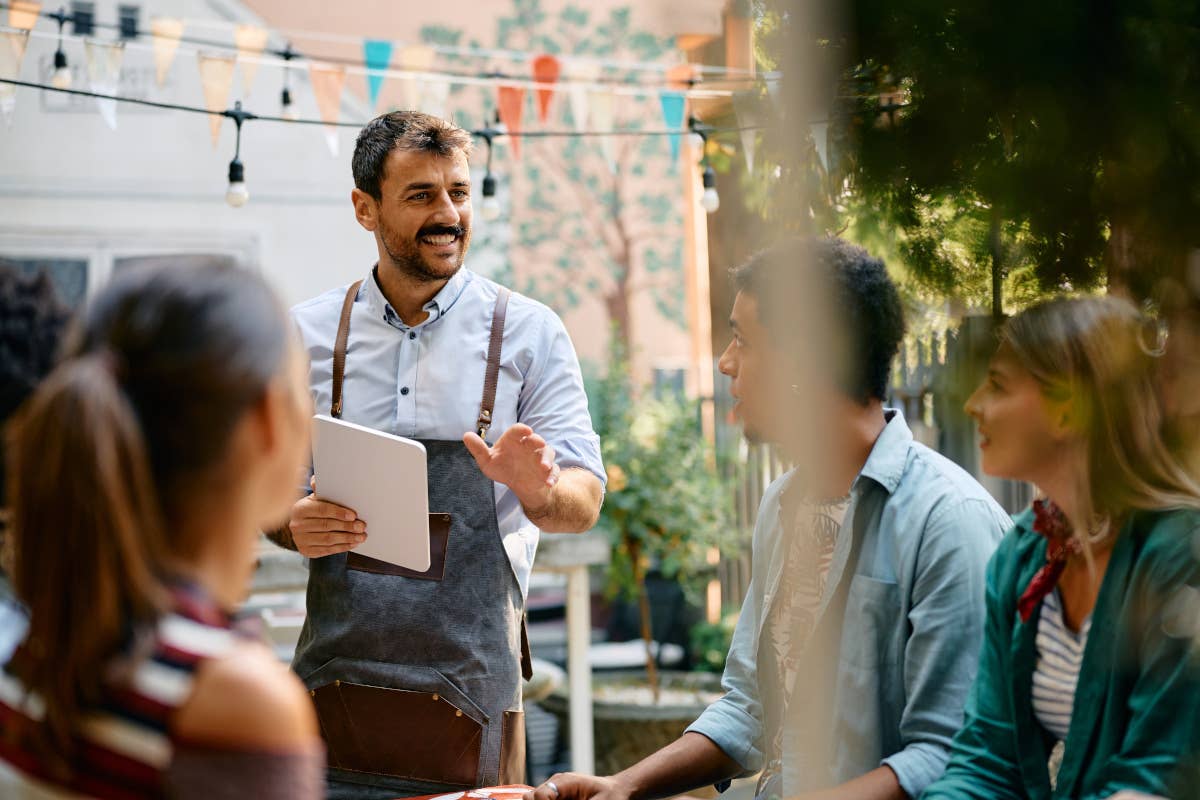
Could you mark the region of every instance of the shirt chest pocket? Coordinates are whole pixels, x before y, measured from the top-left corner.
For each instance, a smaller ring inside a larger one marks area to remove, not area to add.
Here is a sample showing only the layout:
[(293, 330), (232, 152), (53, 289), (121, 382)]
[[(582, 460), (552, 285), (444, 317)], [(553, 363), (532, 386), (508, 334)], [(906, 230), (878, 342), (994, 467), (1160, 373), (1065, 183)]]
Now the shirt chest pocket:
[(897, 628), (901, 623), (901, 608), (898, 584), (894, 582), (884, 581), (862, 575), (855, 575), (849, 588), (840, 651), (840, 660), (846, 664), (875, 671), (882, 665), (893, 663), (898, 657)]

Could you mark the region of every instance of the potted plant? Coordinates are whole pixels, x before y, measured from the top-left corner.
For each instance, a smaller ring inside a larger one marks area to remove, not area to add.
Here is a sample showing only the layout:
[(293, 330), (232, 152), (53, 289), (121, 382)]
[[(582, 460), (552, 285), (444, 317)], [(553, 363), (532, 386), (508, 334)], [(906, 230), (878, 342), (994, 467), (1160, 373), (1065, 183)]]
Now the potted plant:
[(662, 673), (657, 664), (646, 579), (651, 572), (678, 585), (693, 602), (701, 601), (707, 583), (716, 576), (712, 554), (731, 552), (739, 541), (732, 516), (732, 494), (719, 478), (712, 447), (701, 431), (700, 402), (676, 395), (657, 399), (634, 393), (626, 361), (616, 352), (605, 377), (590, 384), (590, 402), (608, 476), (607, 493), (597, 528), (607, 534), (612, 544), (612, 559), (607, 575), (608, 595), (637, 603), (646, 672), (601, 675), (596, 678), (594, 715), (597, 768), (604, 773), (616, 772), (674, 740), (720, 692), (717, 678), (711, 673)]

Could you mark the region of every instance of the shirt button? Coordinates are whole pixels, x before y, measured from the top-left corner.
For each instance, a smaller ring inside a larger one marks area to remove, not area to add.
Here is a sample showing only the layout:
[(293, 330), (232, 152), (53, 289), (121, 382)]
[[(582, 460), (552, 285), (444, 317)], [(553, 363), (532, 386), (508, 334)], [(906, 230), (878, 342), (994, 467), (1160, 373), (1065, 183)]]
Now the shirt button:
[(409, 338), (410, 340), (414, 340), (417, 338), (417, 334), (414, 332), (410, 332), (409, 334)]
[(409, 387), (402, 387), (400, 391), (401, 395), (405, 395), (405, 396), (409, 394)]

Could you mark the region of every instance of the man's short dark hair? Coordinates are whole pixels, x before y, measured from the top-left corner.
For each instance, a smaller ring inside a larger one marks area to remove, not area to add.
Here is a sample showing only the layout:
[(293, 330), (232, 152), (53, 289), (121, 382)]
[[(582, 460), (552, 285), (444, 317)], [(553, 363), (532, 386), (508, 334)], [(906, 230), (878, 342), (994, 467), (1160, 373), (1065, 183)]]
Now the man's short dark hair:
[(393, 150), (425, 152), (448, 158), (458, 152), (469, 158), (473, 147), (472, 134), (444, 119), (418, 111), (405, 110), (387, 113), (377, 117), (365, 125), (358, 135), (352, 161), (352, 171), (356, 187), (378, 200), (382, 197), (381, 185), (383, 181), (387, 158)]
[(873, 399), (886, 400), (891, 366), (906, 330), (900, 296), (882, 261), (861, 248), (835, 237), (785, 241), (761, 252), (731, 271), (736, 289), (756, 297), (759, 319), (777, 341), (797, 336), (798, 318), (819, 296), (804, 296), (804, 292), (820, 292), (829, 306), (825, 320), (836, 327), (827, 339), (840, 338), (844, 345), (841, 360), (847, 363), (836, 364), (839, 387), (850, 397), (864, 404)]

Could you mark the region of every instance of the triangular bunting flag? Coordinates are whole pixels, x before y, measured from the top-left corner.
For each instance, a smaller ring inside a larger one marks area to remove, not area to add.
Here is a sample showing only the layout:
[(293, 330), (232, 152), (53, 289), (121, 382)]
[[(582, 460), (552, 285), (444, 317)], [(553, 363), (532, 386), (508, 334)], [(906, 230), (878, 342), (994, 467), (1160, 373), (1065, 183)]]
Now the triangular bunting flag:
[(9, 6), (8, 23), (9, 27), (27, 31), (31, 30), (37, 22), (41, 8), (41, 3), (25, 0), (14, 0)]
[(184, 26), (182, 20), (171, 18), (156, 18), (151, 21), (151, 30), (153, 37), (154, 58), (156, 69), (156, 82), (160, 88), (164, 86), (167, 76), (175, 58)]
[(828, 172), (828, 122), (815, 122), (810, 124), (810, 131), (819, 161), (822, 169)]
[(260, 27), (249, 25), (239, 25), (235, 27), (234, 38), (238, 51), (238, 61), (241, 67), (243, 86), (243, 99), (248, 98), (259, 66), (259, 59), (265, 48), (268, 40), (268, 31)]
[(660, 94), (660, 102), (664, 126), (670, 131), (680, 131), (680, 133), (673, 133), (668, 136), (672, 162), (672, 166), (678, 161), (681, 139), (682, 128), (685, 116), (686, 103), (687, 97), (680, 91), (665, 91)]
[(447, 81), (438, 79), (425, 79), (421, 85), (421, 97), (419, 105), (419, 109), (435, 117), (446, 118), (448, 113), (447, 104), (451, 86)]
[[(400, 63), (404, 72), (425, 72), (429, 70), (433, 62), (435, 54), (431, 47), (424, 46), (410, 46), (403, 49), (400, 55)], [(420, 109), (424, 110), (422, 91), (422, 85), (426, 79), (407, 76), (401, 80), (401, 91), (404, 107), (411, 110)]]
[[(611, 91), (593, 91), (590, 95), (591, 103), (589, 113), (592, 128), (596, 131), (608, 132), (614, 129), (614, 97)], [(600, 149), (610, 169), (615, 173), (617, 168), (616, 161), (616, 151), (614, 137), (609, 135), (602, 135), (597, 137)]]
[[(29, 31), (0, 31), (0, 77), (9, 80), (18, 80), (21, 66), (29, 37)], [(10, 84), (0, 84), (0, 115), (6, 124), (11, 125), (17, 86)]]
[(592, 62), (569, 62), (567, 66), (571, 82), (568, 92), (568, 97), (574, 126), (577, 131), (587, 131), (591, 101), (591, 91), (587, 84), (594, 81), (599, 74), (599, 65)]
[(509, 135), (508, 142), (511, 147), (514, 158), (520, 158), (520, 136), (525, 96), (525, 89), (506, 85), (500, 85), (497, 91), (497, 103), (500, 120), (505, 126)]
[(760, 111), (759, 98), (755, 92), (738, 92), (733, 95), (732, 102), (739, 129), (740, 139), (748, 173), (753, 173), (758, 131), (762, 117)]
[(697, 73), (697, 69), (696, 65), (685, 62), (672, 67), (667, 70), (665, 75), (667, 84), (671, 88), (683, 91), (691, 88), (696, 79)]
[[(115, 96), (118, 92), (121, 68), (124, 52), (124, 44), (101, 42), (88, 39), (85, 44), (90, 92)], [(110, 129), (117, 130), (117, 100), (97, 98), (97, 104), (100, 114)]]
[[(556, 84), (560, 73), (560, 62), (555, 56), (544, 54), (536, 57), (532, 63), (532, 72), (535, 81), (541, 84)], [(535, 90), (539, 121), (544, 124), (548, 118), (549, 108), (554, 93), (553, 89), (540, 87)]]
[(229, 100), (236, 60), (235, 55), (208, 55), (202, 53), (198, 55), (199, 68), (206, 108), (209, 112), (210, 128), (214, 149), (218, 142), (224, 117), (219, 114), (228, 109)]
[(326, 138), (332, 154), (336, 157), (338, 153), (338, 133), (336, 125), (340, 115), (340, 106), (346, 71), (344, 66), (319, 63), (312, 63), (310, 67), (310, 80), (322, 121), (326, 124)]
[(386, 40), (377, 40), (367, 39), (363, 43), (365, 64), (367, 68), (367, 85), (370, 108), (375, 109), (379, 94), (385, 78), (383, 71), (387, 70), (390, 64), (393, 50), (393, 42)]

